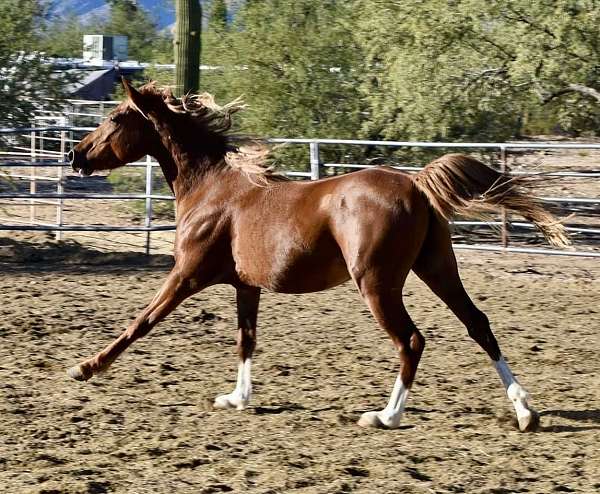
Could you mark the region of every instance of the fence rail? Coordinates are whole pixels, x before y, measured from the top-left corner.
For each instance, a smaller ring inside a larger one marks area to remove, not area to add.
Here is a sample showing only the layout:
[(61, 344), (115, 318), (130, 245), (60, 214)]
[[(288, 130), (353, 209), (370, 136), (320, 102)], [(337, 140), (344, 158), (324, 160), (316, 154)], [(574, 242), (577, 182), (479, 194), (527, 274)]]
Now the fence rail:
[[(0, 224), (0, 230), (56, 232), (59, 239), (62, 232), (94, 231), (101, 232), (146, 232), (146, 252), (151, 253), (151, 232), (175, 230), (175, 225), (153, 225), (153, 201), (173, 201), (174, 196), (153, 193), (153, 169), (160, 166), (149, 158), (127, 166), (145, 168), (145, 192), (112, 194), (77, 192), (65, 192), (65, 154), (78, 140), (75, 136), (95, 129), (89, 126), (49, 125), (15, 129), (0, 129), (0, 136), (29, 138), (29, 146), (12, 146), (11, 150), (0, 152), (0, 168), (30, 168), (32, 173), (6, 173), (10, 178), (30, 181), (30, 192), (16, 191), (0, 192), (0, 200), (27, 200), (31, 211), (29, 224), (18, 224), (21, 220)], [(499, 154), (501, 170), (514, 175), (535, 174), (540, 172), (529, 170), (508, 171), (508, 152), (519, 150), (595, 150), (600, 152), (600, 144), (576, 143), (453, 143), (398, 141), (372, 141), (325, 139), (296, 139), (274, 138), (268, 142), (308, 146), (309, 156), (308, 171), (292, 171), (284, 172), (290, 177), (315, 180), (339, 170), (351, 171), (374, 166), (356, 163), (330, 163), (321, 161), (321, 147), (332, 145), (363, 146), (379, 146), (403, 148), (463, 149), (493, 150)], [(145, 200), (145, 214), (142, 226), (114, 226), (102, 224), (70, 225), (63, 222), (65, 200)], [(527, 222), (510, 222), (504, 213), (498, 221), (454, 221), (454, 225), (464, 227), (500, 228), (500, 245), (487, 245), (458, 243), (453, 245), (458, 249), (529, 253), (568, 256), (600, 257), (600, 252), (591, 250), (561, 250), (508, 246), (508, 228), (530, 230), (535, 226)], [(595, 205), (600, 204), (600, 197), (547, 196), (539, 198), (548, 203), (574, 206)], [(600, 170), (569, 171), (544, 172), (545, 176), (559, 178), (600, 179)], [(43, 203), (56, 206), (56, 224), (36, 220), (36, 205)], [(592, 236), (600, 235), (600, 229), (594, 224), (586, 225), (566, 225), (567, 231)], [(37, 183), (56, 184), (56, 192), (37, 191)], [(35, 171), (41, 168), (56, 170), (56, 176), (41, 176)], [(395, 168), (410, 172), (418, 172), (422, 166), (396, 166)], [(104, 111), (97, 113), (88, 112), (85, 116), (101, 117)], [(54, 117), (43, 117), (46, 122)], [(83, 112), (73, 112), (77, 115)]]

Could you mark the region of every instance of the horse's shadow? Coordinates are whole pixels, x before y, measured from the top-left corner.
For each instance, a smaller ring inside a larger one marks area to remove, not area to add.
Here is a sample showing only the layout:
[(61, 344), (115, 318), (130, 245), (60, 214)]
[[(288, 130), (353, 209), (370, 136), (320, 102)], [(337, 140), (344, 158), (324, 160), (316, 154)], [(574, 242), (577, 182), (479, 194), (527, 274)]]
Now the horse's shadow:
[(306, 410), (302, 405), (291, 403), (282, 404), (270, 406), (257, 406), (253, 407), (254, 413), (259, 415), (266, 414), (280, 414), (286, 412), (290, 412), (302, 410)]
[(548, 410), (540, 412), (540, 417), (546, 416), (563, 418), (574, 421), (585, 422), (585, 425), (551, 425), (545, 426), (541, 425), (539, 428), (539, 432), (578, 432), (592, 430), (600, 430), (600, 409), (594, 409), (590, 410)]

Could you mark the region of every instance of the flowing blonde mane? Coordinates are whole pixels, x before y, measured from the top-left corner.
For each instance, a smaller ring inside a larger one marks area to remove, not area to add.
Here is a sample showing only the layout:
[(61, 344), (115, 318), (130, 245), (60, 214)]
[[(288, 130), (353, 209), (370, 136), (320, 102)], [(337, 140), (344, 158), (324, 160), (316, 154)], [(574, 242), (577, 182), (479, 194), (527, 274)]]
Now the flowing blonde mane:
[(224, 134), (229, 131), (232, 125), (232, 115), (242, 110), (247, 106), (240, 97), (237, 98), (231, 102), (223, 106), (218, 105), (211, 94), (207, 93), (195, 94), (187, 94), (180, 98), (176, 98), (172, 93), (170, 89), (162, 90), (163, 99), (168, 109), (177, 114), (186, 114), (192, 117), (206, 128), (215, 133), (220, 134)]
[(265, 140), (229, 132), (233, 124), (232, 115), (248, 107), (240, 97), (222, 106), (216, 103), (212, 94), (206, 92), (199, 94), (187, 94), (178, 99), (173, 94), (171, 88), (159, 88), (152, 82), (141, 88), (162, 97), (163, 101), (168, 109), (174, 113), (189, 115), (203, 128), (212, 133), (226, 137), (226, 152), (223, 158), (223, 165), (244, 172), (256, 185), (266, 185), (272, 181), (288, 180), (286, 176), (277, 173), (266, 163), (273, 147)]

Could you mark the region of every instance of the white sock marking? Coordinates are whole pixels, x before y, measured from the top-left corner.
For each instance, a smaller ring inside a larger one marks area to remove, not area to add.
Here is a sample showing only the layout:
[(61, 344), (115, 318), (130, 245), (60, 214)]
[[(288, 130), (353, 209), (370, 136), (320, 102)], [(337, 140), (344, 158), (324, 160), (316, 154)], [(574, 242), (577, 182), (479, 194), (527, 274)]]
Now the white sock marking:
[(240, 410), (245, 408), (249, 402), (252, 394), (251, 371), (251, 359), (246, 359), (245, 361), (241, 362), (238, 367), (238, 371), (236, 387), (232, 393), (225, 395), (218, 396), (215, 401), (214, 406), (217, 408), (236, 408)]
[(529, 424), (532, 419), (532, 411), (527, 402), (529, 396), (526, 390), (520, 384), (513, 374), (502, 355), (498, 361), (493, 361), (493, 364), (501, 379), (505, 388), (508, 397), (511, 401), (514, 407), (521, 430), (524, 430)]
[(408, 396), (409, 389), (405, 387), (400, 375), (398, 375), (395, 382), (389, 401), (385, 409), (381, 413), (380, 418), (383, 418), (384, 423), (389, 426), (393, 424), (399, 425), (401, 414), (403, 413)]
[(238, 376), (237, 381), (236, 388), (234, 392), (240, 395), (243, 400), (249, 401), (251, 394), (252, 390), (251, 375), (251, 358), (244, 360), (244, 362), (239, 364), (238, 369)]
[(408, 396), (409, 390), (404, 384), (399, 374), (394, 384), (394, 386), (387, 405), (383, 410), (376, 412), (367, 412), (362, 415), (358, 425), (377, 427), (383, 426), (387, 428), (395, 428), (399, 427), (401, 418)]

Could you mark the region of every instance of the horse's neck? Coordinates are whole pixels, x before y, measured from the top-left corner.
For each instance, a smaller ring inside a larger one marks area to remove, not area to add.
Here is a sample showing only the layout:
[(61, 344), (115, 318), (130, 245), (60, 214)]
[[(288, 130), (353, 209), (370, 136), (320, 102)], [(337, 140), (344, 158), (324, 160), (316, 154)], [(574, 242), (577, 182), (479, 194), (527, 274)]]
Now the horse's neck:
[(217, 147), (204, 153), (188, 152), (185, 145), (171, 138), (172, 132), (167, 126), (158, 129), (162, 143), (154, 152), (154, 156), (159, 162), (164, 175), (177, 201), (181, 200), (190, 193), (196, 190), (201, 184), (203, 175), (219, 164), (224, 158), (224, 153), (220, 155)]
[(176, 151), (170, 150), (162, 146), (153, 151), (153, 155), (160, 165), (164, 176), (171, 190), (175, 196), (176, 200), (182, 199), (188, 193), (190, 186), (190, 177), (194, 174), (190, 164)]
[[(209, 172), (217, 166), (207, 156), (202, 163), (202, 158), (198, 158), (190, 163), (188, 156), (184, 155), (173, 155), (163, 148), (163, 152), (155, 153), (154, 157), (156, 158), (160, 165), (164, 176), (171, 190), (175, 196), (176, 203), (182, 201), (189, 195), (197, 192), (202, 189), (205, 184), (207, 176), (213, 175)], [(235, 179), (238, 173), (228, 179), (230, 180)], [(218, 161), (218, 158), (214, 158), (213, 161)]]
[(178, 169), (170, 154), (163, 148), (162, 147), (151, 154), (158, 162), (160, 166), (164, 176), (172, 192), (175, 194), (175, 183), (178, 177)]

